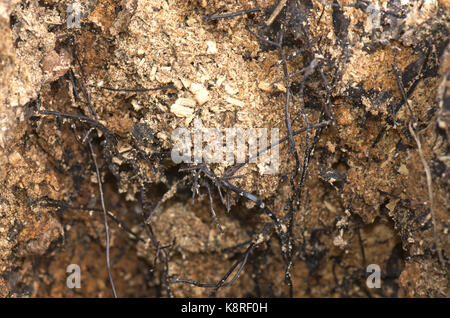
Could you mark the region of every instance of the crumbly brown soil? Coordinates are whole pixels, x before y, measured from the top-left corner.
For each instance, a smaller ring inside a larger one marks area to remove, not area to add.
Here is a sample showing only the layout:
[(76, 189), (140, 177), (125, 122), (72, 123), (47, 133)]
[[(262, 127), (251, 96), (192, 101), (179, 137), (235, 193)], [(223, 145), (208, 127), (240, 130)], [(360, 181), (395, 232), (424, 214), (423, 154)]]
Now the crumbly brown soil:
[[(112, 296), (105, 261), (105, 232), (95, 171), (79, 121), (37, 114), (37, 109), (92, 116), (87, 105), (76, 97), (70, 72), (85, 84), (99, 121), (118, 141), (112, 146), (99, 128), (91, 133), (100, 168), (107, 209), (142, 239), (137, 240), (110, 219), (112, 274), (120, 297), (167, 297), (167, 287), (175, 297), (205, 297), (212, 290), (176, 282), (167, 286), (167, 275), (206, 283), (217, 283), (246, 249), (238, 245), (256, 237), (271, 220), (258, 208), (233, 193), (231, 211), (227, 213), (216, 190), (212, 188), (214, 208), (225, 233), (220, 233), (211, 216), (207, 191), (204, 187), (192, 205), (189, 174), (177, 171), (182, 168), (160, 154), (172, 150), (171, 132), (178, 127), (192, 127), (195, 118), (201, 118), (204, 127), (279, 128), (281, 138), (287, 135), (284, 107), (286, 90), (283, 81), (269, 88), (270, 83), (283, 77), (282, 67), (271, 67), (279, 58), (277, 50), (265, 48), (244, 26), (261, 33), (276, 1), (208, 0), (189, 1), (177, 0), (81, 0), (84, 15), (80, 29), (66, 29), (66, 8), (72, 1), (0, 1), (0, 246), (0, 297), (105, 297)], [(321, 35), (319, 43), (312, 46), (321, 59), (332, 62), (323, 65), (323, 72), (331, 86), (331, 99), (336, 122), (321, 131), (310, 159), (301, 197), (294, 202), (293, 243), (295, 247), (291, 271), (294, 297), (449, 297), (449, 155), (450, 93), (449, 1), (412, 1), (402, 7), (406, 16), (372, 34), (368, 12), (357, 8), (337, 9), (314, 0), (306, 23), (310, 40)], [(231, 286), (220, 288), (217, 296), (289, 296), (284, 277), (285, 265), (276, 231), (253, 249), (241, 274)], [(280, 218), (287, 213), (286, 206), (293, 192), (290, 182), (296, 167), (287, 141), (280, 148), (279, 174), (265, 176), (256, 164), (248, 164), (238, 172), (245, 177), (231, 180), (234, 185), (261, 198)], [(291, 120), (304, 109), (310, 125), (321, 120), (321, 97), (327, 94), (318, 71), (306, 80), (304, 104), (299, 102), (299, 90), (294, 90), (295, 103), (290, 106)], [(417, 123), (415, 130), (420, 136), (421, 152), (408, 127), (413, 117), (404, 104), (393, 119), (392, 109), (403, 102), (395, 71), (396, 61)], [(207, 23), (201, 19), (220, 10), (231, 12), (259, 7), (265, 11)], [(381, 289), (366, 288), (366, 266), (378, 263), (382, 273)], [(80, 264), (82, 289), (66, 288), (67, 265)], [(165, 199), (150, 222), (153, 233), (164, 248), (162, 252), (156, 248), (142, 222), (164, 195)], [(292, 25), (288, 26), (285, 54), (295, 51), (304, 41)], [(297, 56), (287, 64), (292, 73), (308, 64), (308, 54)], [(304, 133), (294, 137), (301, 163), (307, 146)], [(107, 91), (100, 86), (120, 89), (168, 87), (148, 92)], [(433, 209), (421, 154), (431, 172)], [(345, 181), (332, 182), (324, 171), (345, 176)], [(293, 122), (294, 131), (306, 126), (301, 115)], [(138, 128), (145, 127), (145, 139), (137, 139)], [(220, 175), (226, 167), (217, 164), (212, 171)], [(190, 109), (177, 110), (180, 99)], [(387, 1), (377, 1), (381, 10), (386, 10)], [(302, 76), (292, 79), (299, 88)]]

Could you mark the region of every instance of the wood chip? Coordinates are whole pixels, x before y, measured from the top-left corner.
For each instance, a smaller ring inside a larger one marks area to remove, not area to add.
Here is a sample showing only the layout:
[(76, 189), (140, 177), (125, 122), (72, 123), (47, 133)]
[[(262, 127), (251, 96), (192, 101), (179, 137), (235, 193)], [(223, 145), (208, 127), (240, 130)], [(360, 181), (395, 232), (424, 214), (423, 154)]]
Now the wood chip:
[(185, 106), (175, 103), (170, 107), (170, 111), (179, 117), (189, 117), (193, 115), (194, 111), (194, 109), (190, 107)]
[(243, 107), (245, 106), (245, 103), (241, 101), (231, 97), (227, 97), (226, 99), (226, 103), (227, 102), (231, 104), (242, 108)]
[(194, 95), (195, 99), (200, 106), (206, 103), (210, 98), (208, 91), (202, 84), (192, 83), (191, 84), (189, 88), (190, 90)]

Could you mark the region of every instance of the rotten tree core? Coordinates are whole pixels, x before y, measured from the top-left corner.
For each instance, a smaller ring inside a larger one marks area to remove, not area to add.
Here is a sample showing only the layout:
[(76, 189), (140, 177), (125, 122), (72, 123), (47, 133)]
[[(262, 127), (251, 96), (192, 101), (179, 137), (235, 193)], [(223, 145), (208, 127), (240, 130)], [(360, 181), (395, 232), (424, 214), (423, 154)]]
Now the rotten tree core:
[[(450, 242), (449, 237), (450, 90), (450, 1), (442, 0), (325, 1), (321, 0), (80, 0), (75, 7), (73, 0), (0, 1), (0, 297), (449, 297)], [(267, 154), (279, 150), (277, 173), (267, 174), (267, 166), (248, 160), (242, 163), (176, 163), (171, 156), (174, 145), (173, 132), (180, 128), (192, 130), (200, 120), (204, 128), (279, 129), (279, 141), (267, 147)], [(68, 265), (78, 264), (82, 279), (81, 288), (67, 288)], [(380, 266), (380, 288), (372, 288), (367, 279), (371, 263)]]

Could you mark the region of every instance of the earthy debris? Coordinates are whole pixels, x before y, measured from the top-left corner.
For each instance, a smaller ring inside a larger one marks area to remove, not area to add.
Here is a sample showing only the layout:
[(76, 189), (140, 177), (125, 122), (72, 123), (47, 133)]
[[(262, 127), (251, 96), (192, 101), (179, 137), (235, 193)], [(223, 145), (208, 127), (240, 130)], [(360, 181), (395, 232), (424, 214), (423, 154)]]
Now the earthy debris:
[[(449, 297), (449, 232), (450, 43), (450, 7), (447, 1), (338, 1), (306, 0), (271, 1), (213, 0), (203, 1), (161, 0), (79, 0), (75, 17), (72, 0), (46, 1), (0, 1), (0, 254), (0, 297), (112, 297), (112, 281), (119, 297), (204, 297), (209, 296), (250, 297)], [(246, 162), (174, 163), (172, 132), (181, 127), (192, 131), (200, 119), (204, 128), (278, 129), (279, 139), (258, 153), (234, 148), (231, 157), (247, 153)], [(66, 288), (67, 265), (78, 264), (84, 276), (82, 289)], [(380, 265), (382, 276), (381, 289), (366, 286), (366, 267), (371, 264)], [(250, 160), (275, 151), (279, 151), (279, 165), (275, 174), (267, 174), (269, 164)]]

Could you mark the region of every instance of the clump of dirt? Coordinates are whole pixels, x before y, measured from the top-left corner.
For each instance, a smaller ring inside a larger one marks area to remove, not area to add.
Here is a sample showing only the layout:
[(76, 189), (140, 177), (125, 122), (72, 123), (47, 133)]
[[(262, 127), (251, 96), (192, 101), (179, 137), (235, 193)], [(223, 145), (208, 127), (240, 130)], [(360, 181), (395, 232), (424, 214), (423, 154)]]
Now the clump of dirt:
[[(110, 250), (111, 274), (120, 297), (248, 296), (281, 297), (448, 297), (449, 265), (449, 148), (450, 88), (449, 1), (377, 1), (373, 3), (342, 1), (345, 5), (316, 0), (260, 1), (102, 0), (68, 1), (22, 1), (0, 3), (0, 34), (5, 41), (0, 44), (0, 106), (2, 112), (0, 138), (0, 295), (4, 297), (42, 296), (47, 297), (112, 297), (104, 251)], [(265, 174), (267, 166), (256, 163), (208, 163), (196, 166), (172, 161), (173, 132), (181, 127), (192, 131), (199, 122), (206, 128), (279, 128), (279, 164), (277, 174)], [(66, 267), (71, 264), (80, 265), (82, 289), (68, 289)], [(377, 264), (381, 270), (381, 287), (373, 289), (366, 283), (368, 264)], [(245, 10), (249, 12), (229, 18), (225, 14)], [(104, 214), (108, 216), (109, 232), (105, 235)]]

